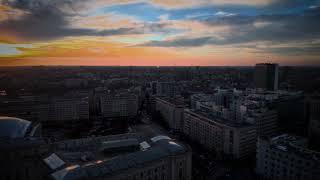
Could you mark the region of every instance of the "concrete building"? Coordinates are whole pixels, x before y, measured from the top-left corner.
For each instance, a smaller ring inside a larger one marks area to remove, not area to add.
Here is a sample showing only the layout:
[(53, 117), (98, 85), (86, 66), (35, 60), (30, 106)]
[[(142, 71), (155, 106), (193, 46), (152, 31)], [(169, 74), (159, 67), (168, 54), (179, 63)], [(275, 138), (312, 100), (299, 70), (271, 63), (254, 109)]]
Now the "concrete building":
[(41, 135), (41, 125), (35, 122), (31, 122), (23, 119), (8, 117), (0, 117), (0, 160), (1, 164), (0, 173), (1, 173), (0, 180), (14, 180), (18, 179), (33, 180), (40, 180), (45, 179), (42, 173), (41, 164), (38, 160), (40, 156), (38, 155), (46, 152), (42, 147), (45, 143), (40, 137)]
[(285, 134), (271, 138), (267, 138), (265, 137), (259, 138), (257, 145), (256, 166), (256, 172), (261, 179), (274, 180), (302, 180), (306, 179), (311, 180), (315, 180), (320, 179), (320, 153), (318, 152), (312, 151), (307, 148), (307, 140), (301, 137), (286, 135), (288, 134)]
[(276, 108), (267, 98), (268, 95), (264, 96), (265, 95), (254, 94), (250, 94), (252, 95), (247, 96), (245, 100), (241, 105), (242, 109), (241, 113), (244, 120), (244, 121), (249, 122), (255, 124), (255, 125), (257, 129), (257, 135), (260, 136), (273, 136), (280, 132), (279, 131), (278, 112)]
[(211, 95), (205, 94), (194, 94), (190, 96), (190, 101), (191, 109), (197, 109), (197, 103), (202, 102), (208, 102), (213, 101), (213, 97)]
[(310, 97), (309, 97), (307, 101), (308, 107), (308, 112), (309, 124), (308, 133), (311, 145), (316, 149), (320, 151), (320, 141), (319, 143), (320, 135), (320, 97), (319, 95), (315, 95)]
[(18, 97), (14, 99), (10, 98), (4, 99), (0, 101), (0, 115), (3, 116), (12, 116), (33, 121), (40, 121), (39, 116), (39, 100), (36, 100), (35, 97), (27, 97), (29, 98), (23, 97)]
[(43, 122), (69, 122), (73, 121), (72, 122), (84, 120), (89, 120), (89, 99), (87, 98), (51, 98), (49, 104), (40, 104), (39, 107), (39, 119)]
[(179, 87), (176, 82), (162, 82), (154, 81), (150, 83), (151, 89), (151, 91), (153, 95), (162, 96), (167, 96), (172, 97), (176, 96), (180, 94)]
[(79, 96), (69, 97), (65, 96), (59, 97), (35, 96), (27, 97), (19, 97), (13, 100), (11, 99), (7, 101), (0, 103), (0, 115), (7, 116), (15, 116), (19, 118), (27, 119), (33, 121), (39, 121), (43, 123), (68, 122), (80, 121), (85, 120), (89, 120), (89, 101), (87, 97)]
[(117, 94), (109, 93), (105, 95), (101, 97), (100, 96), (100, 101), (101, 113), (104, 118), (123, 117), (134, 117), (137, 115), (138, 107), (138, 98), (135, 94), (127, 93), (121, 93)]
[(280, 130), (286, 133), (292, 134), (296, 134), (302, 136), (307, 136), (308, 123), (309, 119), (305, 116), (309, 113), (307, 111), (306, 113), (305, 102), (305, 98), (303, 92), (295, 92), (281, 91), (277, 93), (277, 99), (272, 102), (275, 106), (277, 110), (278, 114), (279, 124)]
[(178, 132), (182, 132), (183, 130), (183, 117), (184, 109), (187, 107), (185, 103), (181, 100), (174, 98), (163, 97), (159, 98), (156, 98), (156, 110), (162, 115), (164, 119), (168, 124), (170, 128)]
[(232, 121), (213, 116), (213, 115), (207, 112), (196, 111), (194, 110), (186, 109), (184, 112), (184, 127), (183, 131), (186, 136), (204, 146), (205, 148), (216, 151), (219, 154), (223, 155), (227, 155), (231, 157), (236, 159), (240, 159), (245, 158), (251, 155), (255, 152), (256, 140), (256, 130), (255, 126), (247, 123), (236, 123)]
[[(142, 180), (154, 179), (163, 180), (191, 180), (191, 152), (187, 145), (176, 142), (165, 136), (157, 136), (146, 141), (139, 143), (138, 138), (136, 134), (124, 134), (122, 135), (118, 135), (95, 138), (72, 140), (61, 142), (54, 144), (55, 150), (64, 165), (50, 174), (53, 179), (58, 180), (85, 179), (97, 179), (120, 180), (133, 180), (131, 179)], [(121, 149), (121, 151), (113, 151), (112, 153), (108, 153), (110, 149)]]
[(78, 88), (87, 87), (88, 85), (88, 81), (87, 79), (77, 78), (71, 78), (69, 79), (65, 79), (63, 82), (64, 86), (67, 88)]
[(0, 171), (1, 175), (0, 180), (14, 180), (18, 179), (35, 180), (49, 179), (58, 180), (102, 179), (111, 180), (147, 180), (151, 179), (166, 180), (191, 180), (191, 150), (188, 145), (175, 141), (168, 137), (159, 135), (150, 139), (135, 133), (67, 140), (51, 143), (39, 137), (36, 137), (39, 127), (28, 121), (16, 118), (0, 117), (0, 157), (1, 163), (5, 163), (5, 166), (1, 166)]
[(251, 113), (249, 118), (253, 118), (253, 120), (255, 123), (257, 130), (257, 135), (260, 136), (273, 136), (279, 133), (278, 119), (278, 115), (276, 110), (272, 109), (258, 109)]
[(278, 114), (277, 110), (272, 103), (272, 98), (278, 98), (271, 95), (271, 99), (268, 94), (257, 94), (255, 91), (251, 92), (241, 91), (233, 89), (229, 90), (223, 89), (217, 89), (214, 94), (210, 95), (197, 95), (192, 98), (192, 103), (196, 110), (204, 111), (209, 113), (215, 117), (222, 119), (226, 119), (229, 121), (240, 124), (244, 122), (252, 124), (256, 126), (257, 134), (263, 136), (268, 135), (275, 135), (279, 130), (278, 118)]
[(254, 75), (254, 79), (255, 87), (258, 88), (269, 90), (273, 91), (278, 90), (278, 86), (279, 82), (278, 81), (279, 77), (278, 76), (279, 72), (278, 68), (278, 64), (264, 63), (260, 63), (262, 64), (256, 64), (255, 69)]

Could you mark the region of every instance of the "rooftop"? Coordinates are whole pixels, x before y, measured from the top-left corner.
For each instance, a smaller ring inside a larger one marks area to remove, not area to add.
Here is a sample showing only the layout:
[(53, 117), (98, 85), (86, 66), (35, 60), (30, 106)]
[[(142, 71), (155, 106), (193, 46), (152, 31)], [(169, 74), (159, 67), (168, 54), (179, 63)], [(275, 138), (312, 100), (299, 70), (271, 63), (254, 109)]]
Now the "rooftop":
[(269, 139), (269, 143), (270, 142), (272, 147), (277, 149), (283, 151), (291, 152), (296, 154), (307, 159), (312, 159), (319, 162), (320, 164), (320, 152), (313, 151), (307, 148), (307, 139), (297, 136), (285, 134), (282, 135), (278, 136)]
[(175, 106), (184, 107), (186, 107), (187, 106), (184, 101), (181, 100), (176, 98), (164, 97), (158, 97), (157, 99), (164, 101)]
[(1, 129), (0, 133), (0, 137), (3, 138), (22, 138), (26, 136), (27, 131), (31, 124), (31, 122), (26, 120), (17, 118), (9, 117), (0, 117), (0, 129)]
[[(69, 145), (62, 146), (62, 149), (56, 148), (56, 155), (53, 156), (55, 160), (57, 155), (61, 161), (65, 162), (65, 166), (52, 173), (51, 175), (55, 180), (70, 179), (87, 179), (105, 176), (111, 176), (117, 174), (119, 171), (143, 165), (143, 164), (167, 157), (172, 155), (176, 155), (184, 153), (188, 151), (187, 147), (165, 136), (157, 136), (147, 140), (143, 141), (133, 134), (131, 135), (125, 134), (127, 135), (101, 139), (96, 139), (94, 138), (83, 140), (87, 142), (78, 144), (73, 141)], [(115, 151), (106, 151), (100, 150), (107, 147), (111, 147)], [(78, 148), (74, 149), (69, 146), (73, 144)], [(131, 147), (137, 145), (141, 148), (136, 148), (132, 149)], [(116, 149), (113, 148), (121, 148), (121, 153)], [(127, 146), (128, 150), (123, 151)], [(148, 146), (140, 146), (144, 144)], [(69, 143), (65, 141), (64, 144)], [(90, 147), (87, 146), (88, 143)], [(68, 146), (71, 148), (66, 148)]]

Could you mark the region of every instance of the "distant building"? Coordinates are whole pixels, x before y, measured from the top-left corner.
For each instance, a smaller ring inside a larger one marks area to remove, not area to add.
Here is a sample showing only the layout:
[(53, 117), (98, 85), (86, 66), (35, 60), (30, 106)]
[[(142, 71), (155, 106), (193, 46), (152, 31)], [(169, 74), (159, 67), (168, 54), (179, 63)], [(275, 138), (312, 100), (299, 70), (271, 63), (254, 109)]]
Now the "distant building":
[(182, 132), (183, 130), (183, 116), (184, 110), (187, 106), (183, 101), (175, 98), (170, 98), (163, 97), (159, 98), (156, 98), (156, 110), (161, 114), (164, 119), (168, 124), (170, 128), (178, 132)]
[(89, 120), (89, 102), (88, 98), (52, 98), (49, 104), (40, 104), (39, 109), (39, 119), (43, 122), (68, 122), (66, 121), (72, 122), (84, 120)]
[(274, 180), (272, 179), (291, 180), (302, 180), (306, 179), (311, 180), (315, 180), (320, 179), (320, 153), (307, 149), (307, 140), (301, 137), (286, 135), (288, 134), (278, 136), (271, 138), (259, 138), (257, 146), (256, 168), (256, 172), (261, 179)]
[(150, 83), (151, 89), (151, 94), (153, 95), (157, 95), (158, 92), (157, 87), (158, 82), (156, 81), (154, 81)]
[(278, 68), (278, 64), (262, 63), (260, 64), (256, 64), (255, 69), (254, 75), (254, 79), (255, 87), (258, 88), (269, 90), (273, 91), (278, 90), (278, 81), (279, 77), (278, 76), (279, 72)]
[(180, 94), (179, 87), (178, 87), (176, 82), (161, 82), (155, 81), (150, 83), (151, 89), (151, 91), (153, 95), (162, 96), (167, 96), (172, 97), (176, 96)]
[(86, 79), (79, 79), (81, 78), (77, 79), (73, 78), (74, 79), (65, 79), (63, 82), (65, 87), (68, 88), (76, 88), (87, 87), (88, 85), (88, 80)]
[(39, 116), (39, 100), (37, 100), (33, 97), (27, 97), (29, 98), (22, 97), (18, 97), (14, 99), (12, 98), (5, 99), (1, 101), (0, 102), (0, 115), (3, 116), (12, 116), (33, 121), (40, 121)]
[(213, 101), (213, 100), (212, 96), (206, 94), (202, 94), (198, 93), (200, 94), (194, 94), (190, 96), (190, 101), (191, 109), (197, 109), (197, 103), (200, 102), (208, 102)]
[(239, 159), (245, 158), (251, 155), (255, 152), (256, 140), (256, 130), (255, 126), (247, 123), (238, 123), (225, 119), (213, 116), (210, 113), (186, 109), (184, 113), (184, 127), (183, 131), (186, 136), (204, 146), (205, 148), (216, 151), (218, 154), (231, 156), (232, 158)]
[(118, 93), (112, 94), (114, 93), (109, 93), (105, 95), (101, 97), (100, 96), (101, 113), (104, 118), (123, 117), (134, 117), (137, 115), (138, 107), (138, 98), (135, 94), (127, 93), (122, 93), (116, 94)]
[(63, 96), (59, 97), (35, 96), (31, 96), (29, 97), (19, 97), (15, 99), (9, 99), (6, 101), (0, 103), (0, 115), (7, 116), (15, 116), (21, 118), (27, 119), (33, 121), (39, 121), (43, 123), (69, 122), (85, 120), (89, 120), (89, 99), (85, 97), (77, 97), (79, 96), (71, 97)]

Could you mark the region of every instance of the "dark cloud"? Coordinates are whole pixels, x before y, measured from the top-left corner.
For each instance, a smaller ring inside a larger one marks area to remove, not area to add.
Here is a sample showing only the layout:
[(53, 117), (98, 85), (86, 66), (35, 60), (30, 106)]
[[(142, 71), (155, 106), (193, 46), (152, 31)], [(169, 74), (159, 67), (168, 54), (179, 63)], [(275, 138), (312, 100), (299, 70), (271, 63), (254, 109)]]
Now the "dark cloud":
[(169, 47), (189, 47), (200, 46), (208, 44), (210, 44), (210, 41), (213, 39), (210, 37), (202, 37), (198, 38), (182, 38), (166, 41), (151, 41), (142, 45), (147, 46), (152, 46)]
[[(55, 1), (47, 0), (16, 0), (14, 1), (2, 1), (1, 3), (26, 12), (26, 15), (18, 19), (9, 19), (0, 23), (0, 29), (5, 32), (9, 32), (23, 39), (30, 40), (37, 40), (41, 41), (44, 40), (55, 39), (68, 36), (106, 36), (123, 34), (140, 33), (136, 30), (131, 28), (125, 28), (105, 30), (100, 31), (92, 29), (78, 28), (70, 28), (70, 23), (68, 19), (69, 18), (76, 14), (77, 10), (80, 1), (70, 0), (53, 0)], [(63, 8), (73, 9), (73, 11), (67, 11), (69, 12), (62, 11)]]
[(266, 48), (257, 48), (255, 49), (255, 53), (265, 53), (267, 52), (275, 54), (284, 55), (297, 56), (302, 55), (319, 56), (320, 54), (320, 46), (318, 45), (317, 45), (313, 47), (308, 46), (304, 47), (288, 47)]
[(316, 3), (319, 1), (317, 0), (273, 0), (268, 6), (267, 4), (267, 8), (283, 8), (281, 7), (290, 8), (294, 8), (303, 6), (307, 5), (311, 5)]
[[(209, 37), (209, 36), (193, 38), (188, 37), (167, 41), (154, 41), (144, 44), (148, 46), (177, 47), (187, 47), (209, 45), (233, 45), (235, 46), (239, 44), (252, 43), (264, 41), (271, 42), (275, 44), (303, 42), (309, 42), (320, 39), (320, 25), (319, 21), (320, 17), (320, 8), (313, 8), (305, 11), (305, 12), (298, 14), (273, 14), (269, 15), (247, 16), (238, 15), (234, 16), (216, 18), (218, 17), (212, 17), (205, 19), (200, 19), (199, 21), (213, 27), (227, 26), (230, 28), (230, 32), (223, 33), (221, 38)], [(298, 53), (306, 53), (315, 54), (312, 52), (320, 52), (320, 46), (314, 46), (312, 47), (282, 48), (277, 50), (270, 48), (270, 50), (279, 53), (283, 53), (292, 54), (294, 50)]]

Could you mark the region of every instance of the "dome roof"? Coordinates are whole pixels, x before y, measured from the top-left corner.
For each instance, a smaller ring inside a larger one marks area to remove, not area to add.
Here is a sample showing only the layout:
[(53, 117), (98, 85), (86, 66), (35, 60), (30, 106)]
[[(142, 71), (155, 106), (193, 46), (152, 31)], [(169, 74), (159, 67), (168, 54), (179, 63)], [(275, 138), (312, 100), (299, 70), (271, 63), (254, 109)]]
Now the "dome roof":
[(185, 148), (181, 145), (175, 142), (171, 141), (169, 141), (168, 144), (168, 148), (171, 153), (180, 153), (185, 151)]
[(31, 122), (29, 121), (17, 118), (9, 117), (4, 117), (0, 116), (0, 137), (13, 138), (17, 138), (24, 137), (28, 129), (31, 124)]

